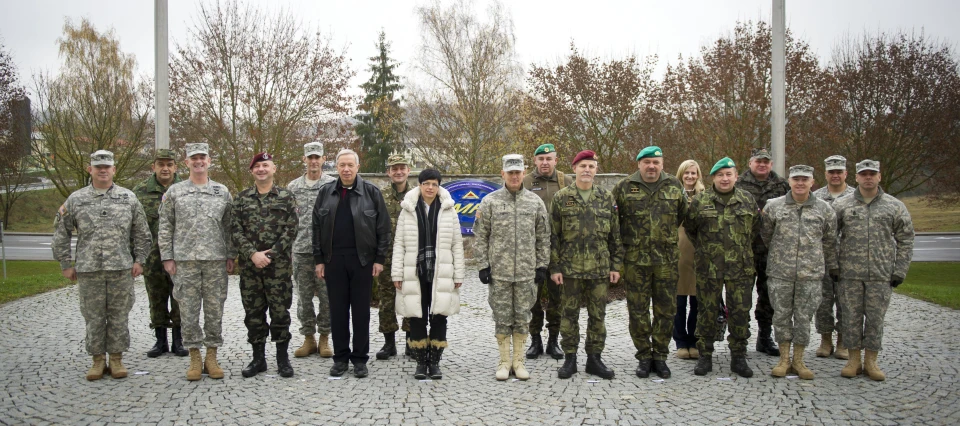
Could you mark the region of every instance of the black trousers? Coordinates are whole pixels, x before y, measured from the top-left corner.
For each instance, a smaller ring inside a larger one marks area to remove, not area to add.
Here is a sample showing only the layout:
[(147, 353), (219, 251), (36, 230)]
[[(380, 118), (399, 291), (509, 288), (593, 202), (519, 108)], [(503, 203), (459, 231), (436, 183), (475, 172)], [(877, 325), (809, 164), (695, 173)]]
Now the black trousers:
[[(373, 279), (372, 274), (373, 262), (363, 267), (357, 255), (333, 255), (332, 259), (325, 267), (325, 276), (329, 301), (332, 338), (335, 362), (344, 362), (348, 360), (355, 364), (363, 364), (368, 361), (369, 343), (370, 305)], [(351, 318), (353, 329), (353, 349), (350, 348), (350, 326)]]
[[(447, 317), (443, 315), (433, 315), (429, 314), (429, 310), (432, 300), (432, 282), (424, 279), (420, 279), (422, 313), (420, 318), (410, 318), (410, 329), (408, 337), (411, 341), (418, 341), (429, 338), (431, 342), (446, 342), (447, 321)], [(427, 330), (429, 324), (429, 334)]]
[[(677, 311), (675, 315), (673, 337), (676, 343), (678, 349), (683, 348), (695, 348), (697, 339), (695, 334), (697, 325), (698, 305), (696, 296), (677, 295)], [(690, 301), (690, 307), (689, 314), (686, 313), (687, 301), (688, 297)]]

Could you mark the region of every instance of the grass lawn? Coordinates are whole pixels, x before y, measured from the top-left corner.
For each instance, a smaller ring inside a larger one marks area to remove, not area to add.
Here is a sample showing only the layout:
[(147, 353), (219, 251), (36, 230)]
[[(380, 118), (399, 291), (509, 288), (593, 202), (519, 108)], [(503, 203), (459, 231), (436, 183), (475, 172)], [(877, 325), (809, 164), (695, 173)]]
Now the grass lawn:
[(59, 263), (54, 261), (7, 261), (7, 279), (0, 284), (0, 305), (18, 299), (65, 287), (74, 284), (61, 275)]
[(955, 309), (960, 309), (960, 262), (913, 262), (910, 267), (906, 281), (895, 289), (897, 293), (912, 297)]
[(12, 232), (30, 232), (53, 233), (53, 222), (58, 209), (65, 200), (55, 188), (36, 191), (28, 191), (19, 198), (11, 211), (10, 223), (4, 225), (4, 230)]
[(901, 199), (903, 201), (911, 215), (916, 232), (955, 232), (960, 231), (960, 206), (955, 206), (944, 209), (931, 207), (920, 201), (920, 197), (906, 197)]

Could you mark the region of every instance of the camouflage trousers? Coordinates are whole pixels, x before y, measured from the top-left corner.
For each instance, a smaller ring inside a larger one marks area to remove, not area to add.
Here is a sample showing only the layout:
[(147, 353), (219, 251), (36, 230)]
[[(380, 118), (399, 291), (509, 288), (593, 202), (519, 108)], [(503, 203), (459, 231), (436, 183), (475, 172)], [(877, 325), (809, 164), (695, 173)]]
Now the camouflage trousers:
[[(325, 280), (316, 277), (314, 258), (312, 254), (294, 253), (293, 262), (298, 300), (298, 307), (297, 311), (298, 319), (301, 324), (299, 332), (303, 336), (316, 334), (327, 335), (331, 333), (329, 300)], [(314, 304), (315, 297), (318, 301), (318, 306), (315, 311)]]
[(379, 318), (379, 332), (385, 334), (390, 333), (394, 333), (401, 329), (405, 332), (410, 333), (410, 318), (403, 318), (402, 322), (402, 326), (398, 325), (396, 310), (396, 289), (392, 281), (390, 263), (386, 263), (380, 275), (376, 277), (378, 287), (376, 296), (378, 297), (379, 305), (378, 320)]
[[(626, 264), (623, 277), (626, 286), (627, 308), (629, 319), (629, 331), (636, 350), (635, 358), (639, 360), (666, 360), (669, 354), (669, 345), (673, 332), (674, 318), (676, 314), (676, 295), (678, 275), (678, 263), (646, 266)], [(650, 312), (651, 300), (653, 305), (653, 318), (652, 325)]]
[[(839, 302), (837, 298), (837, 292), (838, 283), (836, 283), (826, 274), (821, 284), (821, 300), (816, 313), (816, 329), (818, 334), (832, 333), (840, 328), (842, 321), (842, 316)], [(836, 315), (834, 318), (834, 307), (836, 307)]]
[[(208, 261), (176, 261), (176, 274), (172, 277), (174, 282), (173, 296), (180, 305), (180, 310), (183, 344), (185, 348), (218, 347), (223, 344), (222, 329), (223, 306), (227, 297), (228, 281), (225, 260), (210, 260)], [(200, 314), (202, 308), (204, 319), (202, 330), (200, 324)]]
[(562, 288), (560, 333), (561, 337), (561, 347), (566, 354), (577, 353), (580, 339), (579, 326), (580, 307), (581, 302), (585, 302), (588, 314), (585, 348), (587, 354), (601, 354), (605, 347), (606, 328), (604, 323), (609, 281), (609, 278), (593, 279), (584, 279), (564, 278)]
[(128, 316), (135, 302), (133, 279), (130, 270), (120, 270), (118, 271), (101, 271), (77, 274), (80, 310), (86, 324), (86, 352), (91, 355), (126, 352), (129, 347), (130, 339), (128, 325)]
[(559, 332), (561, 320), (561, 288), (554, 283), (549, 278), (537, 284), (538, 287), (534, 304), (530, 310), (532, 314), (532, 318), (529, 324), (530, 334), (540, 334), (544, 326), (544, 321), (546, 318), (546, 327), (550, 333), (555, 333)]
[(841, 324), (841, 329), (843, 344), (846, 348), (853, 350), (864, 350), (881, 351), (885, 315), (891, 299), (892, 289), (888, 281), (865, 281), (841, 279), (837, 288), (839, 303), (844, 314)]
[(495, 334), (500, 335), (528, 334), (530, 320), (532, 316), (530, 307), (534, 304), (537, 297), (537, 285), (534, 280), (515, 282), (494, 280), (489, 286), (488, 297), (488, 302), (492, 310), (495, 324)]
[(720, 294), (726, 288), (726, 304), (729, 314), (727, 321), (729, 330), (728, 343), (731, 354), (746, 355), (747, 343), (750, 336), (750, 320), (749, 316), (752, 305), (753, 279), (732, 280), (711, 278), (697, 277), (698, 313), (696, 336), (698, 340), (697, 347), (702, 355), (712, 355), (714, 347), (713, 343), (720, 326), (716, 317), (719, 310)]
[(181, 327), (180, 316), (180, 310), (178, 302), (172, 297), (172, 293), (174, 285), (172, 280), (162, 267), (162, 263), (158, 261), (153, 263), (148, 260), (144, 267), (144, 282), (149, 304), (150, 318), (150, 328), (154, 329), (161, 328), (177, 328)]
[[(244, 323), (247, 329), (248, 342), (252, 344), (266, 343), (268, 334), (273, 342), (288, 342), (291, 338), (290, 328), (291, 320), (289, 311), (293, 297), (290, 262), (280, 262), (275, 258), (273, 263), (262, 269), (257, 268), (250, 262), (245, 262), (240, 271), (240, 280), (239, 285), (242, 304), (245, 312)], [(266, 317), (269, 310), (270, 318), (269, 324)]]
[(804, 346), (809, 346), (810, 338), (810, 322), (820, 303), (821, 280), (793, 281), (770, 278), (768, 282), (771, 300), (774, 311), (773, 324), (776, 342), (791, 342), (795, 345)]
[(766, 273), (767, 265), (767, 253), (760, 255), (755, 255), (756, 282), (755, 282), (757, 294), (758, 295), (756, 308), (754, 314), (757, 321), (760, 326), (770, 326), (773, 321), (774, 310), (769, 297), (768, 277)]

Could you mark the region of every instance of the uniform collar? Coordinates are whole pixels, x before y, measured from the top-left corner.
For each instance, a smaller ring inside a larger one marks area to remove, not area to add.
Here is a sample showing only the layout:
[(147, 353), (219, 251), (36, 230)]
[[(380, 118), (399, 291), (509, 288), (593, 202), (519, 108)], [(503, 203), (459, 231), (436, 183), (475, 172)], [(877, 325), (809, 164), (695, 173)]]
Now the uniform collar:
[(538, 169), (534, 168), (533, 172), (532, 174), (535, 179), (539, 179), (551, 181), (557, 181), (558, 174), (556, 168), (554, 171), (551, 175), (544, 175), (540, 174)]

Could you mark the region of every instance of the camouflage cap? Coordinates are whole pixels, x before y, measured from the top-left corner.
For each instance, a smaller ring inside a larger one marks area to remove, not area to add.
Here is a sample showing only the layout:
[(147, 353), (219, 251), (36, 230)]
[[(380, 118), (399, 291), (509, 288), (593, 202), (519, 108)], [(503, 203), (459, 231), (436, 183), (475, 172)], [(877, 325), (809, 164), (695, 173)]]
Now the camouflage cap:
[(727, 168), (735, 168), (735, 164), (733, 160), (728, 157), (724, 157), (715, 164), (710, 171), (709, 175), (712, 176), (720, 170)]
[(636, 161), (639, 161), (644, 158), (650, 158), (661, 157), (663, 156), (662, 151), (658, 146), (649, 146), (640, 151), (636, 158)]
[(880, 162), (875, 160), (865, 159), (860, 162), (856, 164), (856, 172), (859, 173), (863, 171), (871, 171), (880, 172)]
[(105, 150), (99, 150), (92, 153), (90, 157), (91, 161), (90, 162), (91, 166), (105, 165), (112, 166), (114, 165), (114, 155), (112, 152)]
[(324, 156), (324, 152), (323, 145), (319, 142), (309, 142), (303, 146), (304, 150), (304, 156), (308, 157), (311, 155)]
[(525, 170), (524, 160), (522, 155), (518, 154), (509, 154), (502, 157), (502, 170), (506, 172), (513, 171), (521, 171)]
[(386, 167), (390, 167), (394, 165), (409, 165), (410, 161), (402, 154), (395, 154), (390, 156), (389, 156), (386, 163)]
[(813, 178), (814, 169), (812, 166), (802, 165), (795, 165), (790, 168), (788, 174), (788, 178), (803, 176)]
[(770, 150), (766, 148), (756, 148), (751, 151), (751, 159), (759, 159), (763, 158), (768, 159), (772, 159), (772, 155), (770, 154)]
[(207, 143), (189, 143), (185, 145), (186, 157), (192, 157), (193, 155), (202, 154), (209, 155), (209, 147)]
[(534, 155), (535, 156), (543, 154), (554, 153), (556, 152), (556, 147), (552, 144), (542, 144), (535, 150)]
[(168, 149), (157, 149), (154, 156), (154, 160), (175, 160), (177, 159), (175, 151)]
[(824, 162), (826, 171), (837, 170), (846, 170), (846, 161), (845, 157), (838, 155), (834, 155), (827, 158)]

